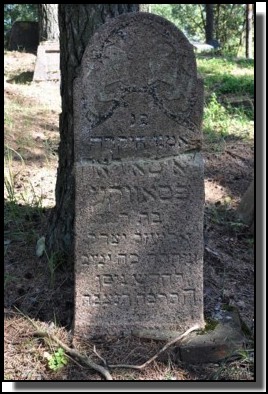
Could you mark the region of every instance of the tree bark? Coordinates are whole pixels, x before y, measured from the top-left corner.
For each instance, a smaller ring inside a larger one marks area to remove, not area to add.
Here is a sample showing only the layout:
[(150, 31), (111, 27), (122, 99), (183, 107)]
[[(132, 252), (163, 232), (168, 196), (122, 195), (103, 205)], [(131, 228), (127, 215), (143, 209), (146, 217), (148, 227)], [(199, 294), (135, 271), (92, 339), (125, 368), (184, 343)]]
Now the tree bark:
[(58, 4), (38, 4), (39, 24), (39, 41), (57, 41), (59, 40), (59, 36), (58, 13)]
[(209, 44), (211, 43), (213, 39), (214, 27), (214, 4), (206, 4), (206, 43)]
[(252, 58), (252, 29), (253, 11), (253, 5), (251, 4), (246, 4), (246, 58)]
[(73, 117), (73, 81), (79, 71), (79, 67), (86, 47), (90, 39), (98, 27), (103, 24), (107, 20), (123, 13), (139, 11), (141, 5), (135, 4), (59, 4), (60, 53), (61, 82), (62, 112), (60, 116), (60, 134), (59, 159), (56, 188), (56, 206), (52, 212), (49, 222), (49, 229), (47, 237), (47, 247), (50, 253), (60, 253), (66, 255), (72, 259), (73, 247), (73, 227), (75, 210), (74, 207), (75, 191), (73, 170), (74, 160), (74, 140)]
[(238, 208), (238, 216), (240, 220), (241, 220), (249, 226), (251, 232), (253, 233), (254, 231), (254, 219), (255, 215), (254, 206), (254, 181), (253, 179), (250, 185), (245, 193), (242, 198), (240, 204)]

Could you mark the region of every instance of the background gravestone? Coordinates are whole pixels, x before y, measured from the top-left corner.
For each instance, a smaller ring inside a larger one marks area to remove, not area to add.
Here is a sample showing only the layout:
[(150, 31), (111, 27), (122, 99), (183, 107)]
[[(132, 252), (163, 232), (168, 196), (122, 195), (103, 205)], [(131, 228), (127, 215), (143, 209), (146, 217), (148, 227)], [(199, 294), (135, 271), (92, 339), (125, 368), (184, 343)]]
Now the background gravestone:
[(45, 41), (40, 43), (38, 47), (37, 56), (34, 74), (33, 80), (36, 82), (47, 81), (56, 81), (60, 79), (60, 50), (58, 41)]
[(36, 53), (39, 41), (39, 37), (38, 22), (28, 21), (16, 21), (12, 26), (9, 40), (8, 49), (11, 50), (24, 50), (27, 52), (32, 52)]
[(95, 34), (85, 50), (79, 74), (74, 83), (75, 177), (76, 188), (75, 219), (75, 266), (76, 274), (75, 335), (84, 335), (129, 333), (133, 330), (152, 329), (184, 331), (196, 323), (203, 325), (203, 213), (204, 194), (203, 163), (200, 151), (203, 92), (202, 83), (197, 77), (196, 64), (192, 48), (185, 36), (172, 24), (154, 14), (134, 13), (120, 16), (103, 25)]

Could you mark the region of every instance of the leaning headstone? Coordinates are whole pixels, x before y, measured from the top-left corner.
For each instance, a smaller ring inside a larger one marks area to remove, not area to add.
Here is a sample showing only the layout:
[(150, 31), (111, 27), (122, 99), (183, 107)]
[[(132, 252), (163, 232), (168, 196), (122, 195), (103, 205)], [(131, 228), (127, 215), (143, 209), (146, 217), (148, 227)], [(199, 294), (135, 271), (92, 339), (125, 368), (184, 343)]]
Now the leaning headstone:
[(12, 51), (13, 50), (24, 50), (27, 52), (32, 52), (36, 53), (38, 45), (39, 37), (38, 22), (28, 21), (16, 21), (12, 26), (9, 40), (8, 49)]
[(60, 78), (60, 55), (59, 42), (53, 41), (45, 41), (40, 43), (38, 47), (37, 56), (34, 74), (33, 80), (36, 82), (47, 81), (58, 81)]
[(80, 72), (74, 83), (75, 192), (75, 269), (76, 273), (75, 326), (75, 334), (85, 336), (128, 333), (139, 330), (175, 330), (183, 332), (195, 324), (203, 325), (203, 213), (204, 193), (203, 162), (200, 151), (203, 102), (202, 82), (197, 78), (196, 64), (192, 48), (185, 36), (172, 24), (159, 16), (143, 13), (124, 14), (103, 25), (90, 40), (83, 57)]

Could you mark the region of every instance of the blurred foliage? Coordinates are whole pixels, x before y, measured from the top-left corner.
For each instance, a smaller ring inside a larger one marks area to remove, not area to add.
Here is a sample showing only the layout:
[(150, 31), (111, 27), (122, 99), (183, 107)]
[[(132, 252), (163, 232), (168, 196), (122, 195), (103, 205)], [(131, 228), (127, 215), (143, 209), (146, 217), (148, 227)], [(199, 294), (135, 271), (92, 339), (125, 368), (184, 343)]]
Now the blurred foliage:
[[(246, 13), (245, 4), (214, 4), (214, 37), (220, 44), (222, 54), (236, 56), (244, 56), (245, 52), (245, 23)], [(206, 19), (205, 4), (152, 4), (151, 8), (152, 12), (161, 16), (173, 22), (179, 29), (183, 31), (190, 41), (199, 41), (203, 43), (205, 42), (205, 23)]]
[[(214, 38), (220, 43), (221, 49), (221, 53), (225, 55), (240, 56), (244, 56), (245, 50), (245, 27), (246, 13), (245, 4), (214, 4)], [(206, 19), (205, 4), (151, 4), (151, 12), (160, 15), (174, 23), (187, 36), (189, 40), (196, 41), (205, 42), (205, 23)], [(36, 4), (4, 4), (4, 36), (11, 28), (13, 23), (18, 20), (33, 21), (38, 21), (38, 13)]]

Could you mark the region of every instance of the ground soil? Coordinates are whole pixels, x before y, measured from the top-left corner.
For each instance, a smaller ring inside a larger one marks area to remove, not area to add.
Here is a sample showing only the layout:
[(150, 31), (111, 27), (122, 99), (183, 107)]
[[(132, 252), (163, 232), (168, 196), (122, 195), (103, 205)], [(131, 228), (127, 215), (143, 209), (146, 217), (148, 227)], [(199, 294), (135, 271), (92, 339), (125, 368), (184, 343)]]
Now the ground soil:
[[(98, 373), (70, 359), (68, 365), (58, 372), (50, 370), (44, 357), (44, 352), (53, 350), (43, 340), (33, 335), (35, 330), (28, 318), (33, 319), (44, 329), (49, 330), (70, 345), (73, 314), (73, 291), (74, 287), (73, 268), (65, 264), (58, 267), (53, 277), (47, 256), (36, 257), (36, 243), (39, 238), (46, 235), (47, 221), (55, 202), (54, 196), (57, 166), (57, 145), (59, 141), (58, 120), (60, 109), (59, 83), (14, 83), (14, 78), (24, 72), (33, 72), (35, 55), (16, 52), (5, 57), (5, 99), (6, 103), (15, 99), (22, 107), (41, 106), (40, 112), (30, 124), (29, 132), (35, 142), (29, 150), (24, 152), (24, 166), (19, 159), (12, 163), (14, 173), (19, 173), (15, 181), (15, 191), (19, 193), (30, 179), (36, 194), (41, 193), (43, 207), (40, 212), (25, 206), (23, 202), (17, 204), (20, 221), (10, 220), (5, 226), (5, 379), (17, 381), (22, 380), (96, 380), (104, 379)], [(204, 138), (205, 181), (204, 274), (204, 301), (206, 318), (214, 318), (222, 304), (237, 307), (241, 318), (247, 328), (247, 338), (253, 337), (254, 319), (254, 263), (253, 236), (247, 227), (238, 222), (235, 213), (240, 200), (252, 180), (254, 161), (253, 142), (231, 135), (223, 141), (214, 143)], [(176, 360), (171, 352), (167, 352), (143, 371), (117, 369), (112, 372), (114, 380), (254, 380), (253, 360), (232, 358), (222, 363), (199, 365), (184, 365)], [(90, 343), (79, 341), (73, 342), (76, 348), (91, 355), (96, 362), (101, 362), (93, 352), (94, 345), (101, 356), (111, 363), (142, 363), (163, 346), (163, 342), (133, 338), (107, 338)], [(15, 130), (6, 134), (6, 143), (15, 150), (20, 148)], [(12, 210), (7, 197), (5, 201), (5, 210)], [(14, 236), (18, 230), (22, 231), (27, 237)], [(253, 346), (250, 339), (245, 340), (246, 346)], [(50, 140), (50, 151), (45, 150)], [(46, 112), (42, 111), (45, 104)]]

